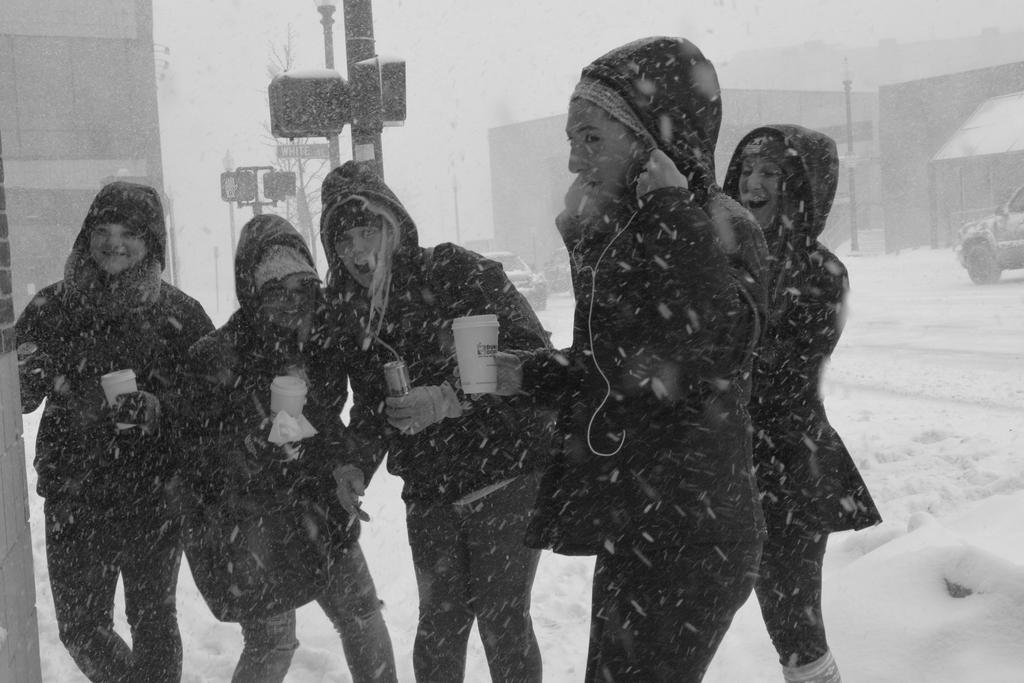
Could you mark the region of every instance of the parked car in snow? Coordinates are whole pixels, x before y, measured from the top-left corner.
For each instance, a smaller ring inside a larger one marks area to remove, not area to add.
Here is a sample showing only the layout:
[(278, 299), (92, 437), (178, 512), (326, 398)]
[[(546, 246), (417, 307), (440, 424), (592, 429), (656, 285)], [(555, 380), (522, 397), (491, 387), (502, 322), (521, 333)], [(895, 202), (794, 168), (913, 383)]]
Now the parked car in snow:
[(1002, 270), (1024, 268), (1024, 185), (1013, 193), (1008, 201), (996, 209), (995, 213), (965, 224), (959, 229), (957, 243), (954, 248), (962, 266), (966, 268), (972, 281), (978, 284), (990, 284), (999, 280)]
[(571, 291), (572, 287), (571, 275), (569, 257), (564, 248), (560, 248), (551, 254), (544, 266), (544, 275), (551, 292), (556, 292)]
[(511, 282), (537, 312), (546, 309), (548, 295), (548, 286), (544, 275), (533, 271), (523, 259), (514, 253), (505, 251), (496, 251), (482, 254), (487, 258), (499, 262)]

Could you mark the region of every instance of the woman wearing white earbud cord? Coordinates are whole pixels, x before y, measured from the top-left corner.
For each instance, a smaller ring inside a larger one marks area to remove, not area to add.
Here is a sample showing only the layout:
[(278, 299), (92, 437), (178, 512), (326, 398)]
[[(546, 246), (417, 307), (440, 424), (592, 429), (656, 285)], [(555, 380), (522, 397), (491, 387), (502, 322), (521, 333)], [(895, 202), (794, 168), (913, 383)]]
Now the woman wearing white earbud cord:
[[(600, 218), (599, 202), (587, 192), (588, 186), (582, 174), (576, 177), (565, 197), (565, 209), (555, 221), (566, 240), (567, 245), (573, 243), (579, 235), (565, 233), (574, 230), (584, 222)], [(658, 149), (654, 149), (636, 177), (636, 195), (638, 199), (656, 190), (663, 188), (674, 188), (687, 189), (687, 180), (665, 153)], [(514, 395), (522, 392), (522, 363), (517, 355), (499, 352), (497, 357), (498, 395)]]
[(562, 453), (546, 470), (526, 544), (565, 554), (596, 554), (587, 681), (700, 681), (733, 615), (751, 593), (764, 528), (752, 471), (747, 400), (751, 348), (757, 329), (755, 308), (747, 303), (714, 218), (722, 211), (712, 165), (721, 109), (715, 70), (691, 42), (672, 38), (647, 38), (616, 49), (587, 66), (571, 98), (566, 129), (570, 145), (569, 170), (577, 176), (558, 224), (572, 257), (576, 305), (572, 344), (568, 349), (497, 355), (499, 393), (524, 392), (539, 402), (561, 406)]

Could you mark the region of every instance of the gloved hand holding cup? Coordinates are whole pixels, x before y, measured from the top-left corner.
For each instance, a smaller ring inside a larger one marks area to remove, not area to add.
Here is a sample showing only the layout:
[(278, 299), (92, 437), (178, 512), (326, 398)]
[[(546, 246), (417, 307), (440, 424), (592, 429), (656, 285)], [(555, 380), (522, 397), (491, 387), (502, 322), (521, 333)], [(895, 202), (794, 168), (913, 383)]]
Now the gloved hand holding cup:
[(100, 379), (101, 386), (108, 406), (115, 410), (115, 421), (118, 430), (128, 429), (135, 426), (133, 422), (119, 421), (116, 418), (121, 411), (117, 400), (119, 396), (138, 392), (135, 373), (132, 369), (123, 369), (104, 374)]

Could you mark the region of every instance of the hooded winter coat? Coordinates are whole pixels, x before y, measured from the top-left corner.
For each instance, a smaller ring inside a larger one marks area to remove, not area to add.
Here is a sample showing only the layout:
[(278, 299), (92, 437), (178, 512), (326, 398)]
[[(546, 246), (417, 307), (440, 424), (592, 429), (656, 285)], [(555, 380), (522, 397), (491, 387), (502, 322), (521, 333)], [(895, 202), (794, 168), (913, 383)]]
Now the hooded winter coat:
[[(186, 527), (185, 548), (196, 583), (216, 617), (228, 621), (271, 615), (300, 606), (320, 595), (326, 588), (331, 555), (358, 537), (359, 523), (348, 515), (337, 500), (332, 472), (338, 464), (351, 463), (363, 467), (367, 481), (374, 470), (359, 459), (365, 454), (345, 430), (340, 416), (348, 395), (343, 376), (327, 367), (330, 357), (319, 308), (308, 342), (300, 346), (294, 334), (282, 336), (260, 320), (259, 293), (253, 274), (268, 248), (288, 246), (313, 268), (313, 260), (301, 236), (283, 218), (265, 214), (250, 221), (242, 231), (235, 258), (235, 282), (239, 307), (226, 324), (197, 342), (190, 352), (196, 379), (195, 401), (200, 413), (192, 428), (195, 456), (187, 479), (194, 496)], [(299, 374), (308, 382), (303, 414), (318, 433), (298, 442), (300, 457), (282, 462), (280, 448), (268, 444), (271, 384), (276, 375)]]
[[(388, 453), (388, 471), (404, 479), (403, 498), (408, 502), (449, 503), (487, 486), (537, 469), (550, 450), (552, 411), (538, 410), (527, 397), (505, 398), (485, 394), (465, 402), (466, 410), (459, 419), (447, 419), (415, 435), (404, 435), (388, 425), (384, 414), (386, 390), (382, 365), (395, 359), (390, 346), (405, 360), (412, 386), (456, 384), (452, 319), (469, 315), (495, 314), (499, 320), (499, 349), (529, 349), (549, 347), (548, 336), (525, 299), (508, 280), (500, 264), (448, 242), (429, 249), (420, 247), (415, 223), (391, 189), (368, 167), (351, 161), (332, 171), (323, 182), (321, 237), (331, 268), (327, 294), (339, 347), (357, 350), (347, 363), (354, 398), (349, 425), (372, 444), (378, 462)], [(336, 208), (358, 195), (386, 208), (398, 222), (398, 246), (391, 265), (390, 294), (378, 338), (365, 341), (370, 305), (368, 291), (350, 276), (334, 247), (340, 226), (333, 219)]]
[(611, 231), (564, 230), (573, 260), (576, 303), (572, 346), (564, 351), (538, 354), (524, 363), (524, 390), (563, 406), (565, 441), (561, 458), (546, 470), (528, 544), (568, 554), (629, 553), (701, 543), (753, 541), (763, 529), (752, 473), (749, 426), (745, 405), (749, 386), (750, 349), (757, 335), (758, 262), (743, 263), (747, 275), (739, 278), (732, 268), (743, 260), (733, 230), (741, 229), (743, 239), (760, 239), (746, 212), (722, 196), (714, 181), (713, 157), (721, 113), (715, 69), (690, 42), (672, 38), (647, 38), (616, 49), (585, 67), (581, 77), (598, 81), (620, 95), (660, 147), (688, 179), (689, 189), (663, 188), (646, 195), (619, 215), (607, 217)]
[[(38, 431), (35, 462), (38, 494), (48, 499), (72, 499), (100, 509), (118, 508), (130, 515), (159, 506), (185, 455), (181, 428), (190, 410), (185, 396), (188, 347), (214, 327), (199, 303), (160, 278), (164, 261), (166, 230), (159, 196), (152, 187), (117, 181), (102, 188), (92, 203), (66, 262), (64, 279), (39, 291), (15, 323), (18, 345), (34, 344), (39, 358), (46, 358), (46, 372), (22, 374), (22, 411), (31, 412), (47, 399)], [(158, 432), (144, 436), (136, 430), (116, 431), (100, 382), (102, 374), (129, 368), (135, 372), (138, 389), (155, 395), (160, 402), (160, 422)], [(98, 267), (90, 255), (91, 230), (102, 223), (120, 223), (143, 236), (148, 253), (140, 264), (112, 278)]]
[(765, 231), (770, 253), (769, 313), (763, 341), (756, 353), (750, 410), (755, 427), (754, 458), (770, 530), (790, 524), (802, 524), (812, 531), (832, 531), (861, 528), (880, 522), (880, 515), (846, 447), (827, 419), (819, 389), (823, 368), (842, 334), (842, 306), (848, 287), (848, 274), (842, 262), (817, 240), (824, 229), (836, 191), (838, 175), (838, 157), (834, 140), (828, 136), (796, 125), (770, 125), (754, 129), (741, 140), (729, 164), (724, 187), (727, 194), (738, 198), (744, 148), (755, 138), (768, 136), (786, 146), (781, 206), (796, 207), (787, 220), (775, 220)]

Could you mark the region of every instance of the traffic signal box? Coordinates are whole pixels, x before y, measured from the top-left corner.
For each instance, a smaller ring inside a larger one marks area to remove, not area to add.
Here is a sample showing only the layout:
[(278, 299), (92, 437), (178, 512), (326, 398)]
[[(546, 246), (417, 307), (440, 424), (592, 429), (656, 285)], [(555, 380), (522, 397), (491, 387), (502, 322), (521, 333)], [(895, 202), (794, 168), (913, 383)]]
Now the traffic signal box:
[(278, 201), (282, 201), (291, 196), (295, 196), (296, 192), (296, 175), (292, 172), (282, 172), (274, 171), (263, 174), (263, 193), (266, 199), (274, 202)]
[(349, 108), (350, 99), (346, 82), (337, 71), (328, 69), (315, 69), (303, 71), (285, 72), (273, 78), (268, 88), (270, 104), (271, 131), (275, 137), (298, 138), (320, 136), (340, 132), (352, 117)]
[(323, 137), (341, 132), (346, 123), (362, 128), (377, 129), (384, 125), (402, 125), (406, 117), (406, 81), (404, 60), (375, 57), (352, 65), (351, 83), (346, 82), (336, 70), (318, 69), (282, 73), (273, 79), (268, 88), (270, 107), (271, 131), (274, 136), (288, 138)]
[(378, 128), (382, 126), (398, 126), (403, 125), (406, 117), (406, 82), (405, 61), (378, 57), (353, 63), (352, 72), (351, 93), (353, 104), (353, 125), (371, 128)]
[[(239, 207), (258, 204), (274, 204), (296, 194), (296, 175), (292, 172), (275, 171), (268, 167), (245, 167), (232, 171), (221, 173), (221, 199), (228, 202), (236, 202)], [(258, 175), (262, 170), (263, 196), (266, 201), (260, 200), (258, 194)]]
[(256, 171), (246, 170), (239, 170), (231, 172), (225, 172), (221, 174), (221, 196), (224, 201), (236, 202), (241, 206), (254, 201), (258, 192)]

